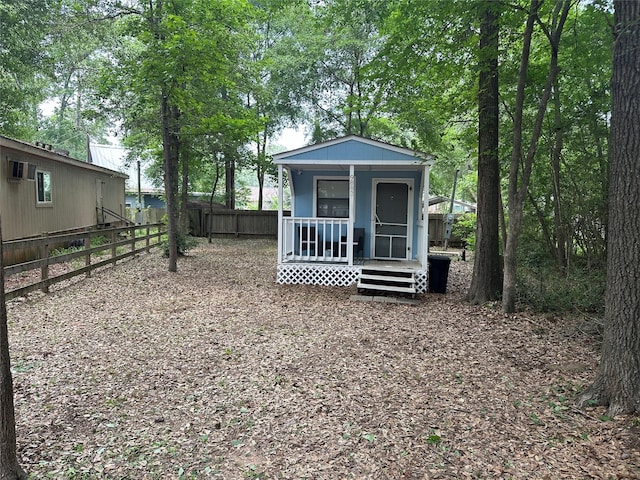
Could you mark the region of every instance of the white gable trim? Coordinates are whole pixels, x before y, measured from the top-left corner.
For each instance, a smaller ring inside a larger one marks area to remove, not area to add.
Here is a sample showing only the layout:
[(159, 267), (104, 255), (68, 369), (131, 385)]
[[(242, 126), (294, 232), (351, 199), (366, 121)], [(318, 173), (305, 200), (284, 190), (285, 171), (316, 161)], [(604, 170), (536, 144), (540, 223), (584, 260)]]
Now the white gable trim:
[[(424, 164), (424, 159), (428, 162), (433, 162), (433, 156), (405, 148), (374, 140), (354, 135), (349, 135), (344, 137), (323, 142), (280, 153), (273, 156), (274, 164), (287, 163), (285, 160), (289, 157), (332, 146), (350, 141), (354, 141), (401, 154), (416, 157), (415, 163), (412, 163), (394, 160), (394, 163), (403, 164)], [(321, 164), (351, 163), (355, 165), (362, 164), (375, 164), (375, 162), (367, 161), (349, 161), (336, 159), (329, 161), (318, 161), (314, 160), (314, 163)], [(388, 160), (387, 162), (378, 162), (381, 164), (389, 164)]]

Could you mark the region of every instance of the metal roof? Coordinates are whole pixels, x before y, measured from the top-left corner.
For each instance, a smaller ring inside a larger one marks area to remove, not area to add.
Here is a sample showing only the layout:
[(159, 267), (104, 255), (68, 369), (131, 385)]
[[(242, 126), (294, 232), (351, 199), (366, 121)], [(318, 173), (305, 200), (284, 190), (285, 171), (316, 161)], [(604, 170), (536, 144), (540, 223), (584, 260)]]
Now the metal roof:
[[(137, 191), (138, 187), (138, 167), (137, 160), (132, 159), (129, 149), (121, 146), (107, 145), (89, 143), (89, 162), (93, 164), (97, 165), (124, 173), (129, 177), (126, 183), (126, 191)], [(140, 178), (141, 182), (140, 189), (143, 193), (164, 193), (163, 189), (156, 186), (151, 178), (145, 175), (145, 166), (141, 162), (141, 173)]]
[(115, 174), (125, 178), (127, 173), (119, 169), (111, 168), (107, 165), (93, 164), (77, 159), (70, 157), (66, 151), (56, 150), (50, 145), (38, 142), (34, 144), (14, 139), (0, 135), (0, 147), (9, 148), (28, 154), (65, 164), (96, 171), (100, 171), (104, 173)]

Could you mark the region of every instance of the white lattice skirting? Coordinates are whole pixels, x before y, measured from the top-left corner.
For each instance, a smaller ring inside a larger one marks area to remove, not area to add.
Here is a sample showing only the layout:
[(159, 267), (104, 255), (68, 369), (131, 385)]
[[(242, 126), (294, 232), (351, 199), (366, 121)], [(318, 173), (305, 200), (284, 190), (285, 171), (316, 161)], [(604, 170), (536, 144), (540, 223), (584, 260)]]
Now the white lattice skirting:
[[(332, 265), (322, 265), (295, 264), (291, 265), (278, 265), (277, 280), (279, 284), (318, 285), (325, 286), (349, 286), (357, 283), (361, 268), (360, 266)], [(425, 293), (428, 289), (428, 272), (424, 270), (415, 271), (416, 293)]]
[(319, 265), (296, 264), (292, 265), (278, 265), (277, 281), (281, 284), (297, 284), (310, 285), (333, 286), (349, 286), (356, 283), (360, 272), (360, 266), (332, 265)]
[(415, 272), (416, 290), (417, 293), (426, 293), (428, 290), (428, 274), (427, 270), (419, 270)]

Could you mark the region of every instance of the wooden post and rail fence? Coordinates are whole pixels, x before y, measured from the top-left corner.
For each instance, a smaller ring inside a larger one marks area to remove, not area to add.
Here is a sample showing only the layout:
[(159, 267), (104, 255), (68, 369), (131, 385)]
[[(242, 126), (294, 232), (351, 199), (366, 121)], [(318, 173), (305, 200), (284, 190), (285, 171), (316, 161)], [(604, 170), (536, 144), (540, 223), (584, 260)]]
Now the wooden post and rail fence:
[[(14, 264), (4, 267), (5, 278), (10, 275), (40, 269), (40, 280), (6, 292), (6, 300), (12, 299), (37, 290), (47, 292), (51, 285), (83, 274), (90, 275), (91, 271), (145, 251), (160, 244), (161, 236), (167, 232), (164, 223), (149, 224), (97, 229), (88, 229), (76, 232), (53, 233), (31, 238), (3, 241), (4, 258), (20, 257), (19, 252), (29, 251), (38, 253), (30, 257), (36, 259)], [(209, 235), (238, 237), (252, 236), (277, 237), (277, 212), (267, 211), (262, 212), (214, 209), (212, 216), (209, 210), (204, 209), (189, 210), (192, 235), (205, 237)], [(62, 274), (51, 276), (49, 266), (72, 261), (77, 259), (84, 259), (84, 265)], [(433, 215), (429, 220), (430, 244), (437, 245), (443, 228), (441, 217)], [(92, 239), (102, 237), (103, 243), (92, 247)], [(73, 251), (60, 249), (72, 245), (79, 249)]]
[[(5, 256), (13, 252), (38, 249), (39, 259), (24, 262), (4, 267), (5, 280), (10, 275), (40, 269), (40, 280), (5, 292), (5, 298), (9, 300), (39, 290), (46, 293), (51, 285), (84, 274), (90, 276), (92, 270), (111, 264), (115, 265), (117, 261), (144, 252), (149, 252), (151, 248), (159, 245), (165, 232), (165, 225), (161, 223), (89, 230), (75, 233), (54, 234), (31, 238), (5, 241), (2, 244)], [(78, 258), (83, 265), (62, 274), (51, 276), (49, 267), (56, 264), (72, 262)], [(100, 239), (99, 244), (92, 246), (92, 239)], [(63, 248), (70, 245), (79, 249)]]

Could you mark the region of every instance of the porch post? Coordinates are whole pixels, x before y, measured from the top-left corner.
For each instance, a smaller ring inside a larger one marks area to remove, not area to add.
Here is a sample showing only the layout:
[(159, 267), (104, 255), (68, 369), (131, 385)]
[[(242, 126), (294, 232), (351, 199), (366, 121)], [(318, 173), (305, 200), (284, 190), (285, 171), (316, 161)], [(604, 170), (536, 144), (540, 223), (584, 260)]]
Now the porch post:
[(346, 250), (348, 263), (349, 267), (353, 265), (353, 232), (355, 220), (355, 168), (352, 163), (349, 167), (349, 219), (347, 227), (347, 243)]
[(429, 217), (428, 213), (429, 203), (429, 165), (425, 164), (423, 168), (423, 203), (422, 207), (423, 215), (423, 237), (421, 257), (422, 263), (422, 268), (426, 270), (428, 265), (429, 237)]
[(278, 166), (278, 255), (277, 260), (279, 266), (282, 262), (283, 238), (283, 167), (281, 163)]

